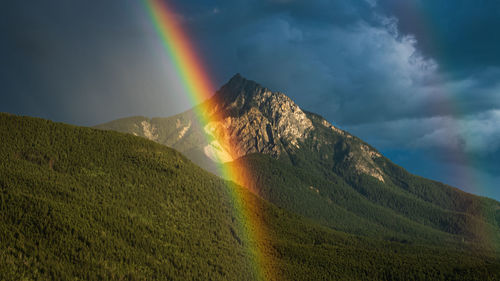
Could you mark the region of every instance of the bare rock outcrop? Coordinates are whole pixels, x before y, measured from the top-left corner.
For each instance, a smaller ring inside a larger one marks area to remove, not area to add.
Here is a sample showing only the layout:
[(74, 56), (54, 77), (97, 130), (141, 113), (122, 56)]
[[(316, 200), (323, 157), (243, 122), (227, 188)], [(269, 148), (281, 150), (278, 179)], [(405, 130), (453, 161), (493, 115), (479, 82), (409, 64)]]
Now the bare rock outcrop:
[(223, 117), (216, 121), (210, 122), (204, 130), (217, 139), (223, 139), (225, 143), (230, 143), (233, 147), (233, 151), (237, 154), (232, 157), (237, 158), (252, 153), (265, 153), (277, 158), (284, 151), (300, 148), (300, 142), (304, 140), (312, 127), (312, 123), (301, 109), (288, 97), (282, 93), (271, 91), (252, 81), (247, 80), (237, 74), (215, 95), (223, 102), (216, 108)]

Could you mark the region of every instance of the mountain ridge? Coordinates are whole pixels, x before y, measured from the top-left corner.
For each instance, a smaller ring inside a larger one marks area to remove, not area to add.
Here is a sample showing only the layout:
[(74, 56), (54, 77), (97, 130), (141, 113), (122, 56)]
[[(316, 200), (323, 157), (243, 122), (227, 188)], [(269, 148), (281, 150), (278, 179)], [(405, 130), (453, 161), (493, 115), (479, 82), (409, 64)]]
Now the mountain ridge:
[[(343, 130), (336, 127), (319, 115), (303, 110), (283, 93), (275, 92), (237, 74), (215, 93), (213, 99), (219, 101), (211, 111), (219, 116), (202, 127), (198, 123), (192, 109), (170, 117), (139, 120), (125, 119), (96, 126), (101, 129), (111, 129), (146, 137), (151, 133), (150, 139), (179, 150), (194, 162), (210, 171), (216, 172), (214, 160), (221, 159), (231, 165), (243, 165), (253, 167), (256, 185), (251, 187), (254, 192), (278, 206), (307, 217), (334, 229), (351, 233), (393, 239), (410, 240), (425, 237), (426, 241), (465, 240), (486, 245), (491, 237), (496, 247), (500, 244), (500, 216), (499, 203), (493, 200), (469, 194), (449, 186), (413, 175), (396, 165), (367, 143)], [(224, 145), (229, 143), (235, 146), (236, 155), (232, 155)], [(366, 230), (358, 226), (367, 224)]]

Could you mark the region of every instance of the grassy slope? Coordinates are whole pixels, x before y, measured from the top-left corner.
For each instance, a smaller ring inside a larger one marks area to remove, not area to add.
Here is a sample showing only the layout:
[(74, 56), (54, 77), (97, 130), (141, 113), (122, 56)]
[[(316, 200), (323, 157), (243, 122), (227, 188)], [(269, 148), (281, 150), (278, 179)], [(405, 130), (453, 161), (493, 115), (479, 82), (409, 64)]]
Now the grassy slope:
[[(114, 279), (241, 280), (254, 278), (246, 249), (247, 241), (241, 241), (242, 235), (224, 182), (194, 165), (176, 151), (141, 138), (123, 134), (65, 125), (39, 119), (0, 114), (0, 236), (0, 280), (33, 279)], [(247, 194), (245, 203), (267, 234), (256, 244), (265, 257), (264, 270), (270, 279), (289, 280), (389, 280), (393, 279), (422, 280), (497, 280), (500, 276), (500, 262), (490, 253), (480, 253), (458, 247), (451, 248), (385, 241), (360, 237), (330, 230), (278, 208), (255, 196)]]

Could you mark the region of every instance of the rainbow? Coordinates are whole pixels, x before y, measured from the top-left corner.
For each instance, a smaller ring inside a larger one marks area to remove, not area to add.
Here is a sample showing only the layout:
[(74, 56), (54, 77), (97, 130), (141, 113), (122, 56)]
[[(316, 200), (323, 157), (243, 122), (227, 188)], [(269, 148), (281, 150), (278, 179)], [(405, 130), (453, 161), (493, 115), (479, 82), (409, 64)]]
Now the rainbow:
[[(425, 2), (411, 1), (396, 1), (388, 6), (394, 14), (398, 9), (408, 17), (419, 23), (418, 27), (422, 33), (426, 33), (431, 39), (431, 43), (430, 47), (439, 55), (443, 55), (446, 51), (440, 41), (439, 35), (435, 31), (434, 25), (438, 25), (435, 17), (430, 13), (431, 9)], [(434, 96), (438, 96), (442, 98), (443, 102), (436, 108), (434, 101), (429, 101), (429, 112), (436, 116), (453, 116), (457, 117), (462, 115), (462, 109), (458, 101), (453, 98), (454, 95), (452, 87), (447, 86), (448, 82), (446, 77), (439, 73), (434, 77), (437, 86), (434, 90)], [(468, 169), (462, 170), (456, 167), (451, 167), (449, 173), (452, 173), (460, 184), (459, 187), (463, 190), (477, 194), (484, 194), (485, 190), (480, 176), (472, 172)], [(480, 163), (462, 150), (449, 156), (447, 151), (442, 151), (441, 156), (445, 158), (452, 158), (458, 163), (472, 167), (479, 167)], [(467, 141), (469, 136), (462, 133), (461, 126), (456, 119), (449, 122), (443, 120), (441, 126), (446, 127), (451, 139), (458, 136)], [(481, 239), (486, 246), (496, 247), (493, 241), (493, 233), (487, 229), (486, 225), (481, 225)], [(472, 229), (477, 227), (471, 224), (469, 227)], [(485, 208), (481, 205), (480, 208)]]
[[(219, 120), (223, 117), (213, 110), (219, 102), (214, 94), (215, 90), (204, 68), (202, 63), (188, 37), (179, 24), (172, 9), (162, 0), (144, 0), (145, 5), (163, 45), (164, 49), (172, 60), (175, 68), (193, 106), (199, 122), (202, 127), (213, 121)], [(253, 269), (257, 280), (267, 280), (274, 279), (268, 257), (265, 253), (265, 244), (268, 238), (262, 222), (262, 217), (257, 214), (252, 204), (255, 200), (250, 193), (228, 184), (228, 188), (232, 198), (233, 207), (242, 221), (238, 223), (242, 226), (248, 251), (250, 255)], [(218, 169), (221, 177), (244, 186), (253, 186), (249, 171), (244, 166), (236, 165), (219, 164)], [(236, 147), (221, 137), (214, 136), (231, 155), (236, 155)], [(220, 136), (229, 135), (225, 131), (216, 134)]]

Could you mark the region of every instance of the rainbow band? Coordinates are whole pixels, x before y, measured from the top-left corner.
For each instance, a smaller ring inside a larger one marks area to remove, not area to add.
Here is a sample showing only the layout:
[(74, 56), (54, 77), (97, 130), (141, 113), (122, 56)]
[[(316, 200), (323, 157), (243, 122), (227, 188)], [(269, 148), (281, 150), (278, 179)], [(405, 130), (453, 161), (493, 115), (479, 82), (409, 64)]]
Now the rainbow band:
[[(173, 61), (178, 74), (193, 106), (199, 122), (204, 127), (210, 122), (221, 120), (222, 116), (212, 112), (214, 107), (218, 102), (213, 94), (214, 88), (187, 36), (178, 23), (175, 16), (169, 6), (163, 0), (143, 0), (165, 50)], [(275, 279), (271, 271), (271, 264), (265, 259), (269, 256), (263, 254), (265, 242), (269, 241), (263, 227), (262, 219), (252, 208), (256, 209), (250, 202), (254, 202), (247, 192), (239, 192), (237, 188), (229, 187), (235, 211), (239, 214), (243, 221), (239, 222), (243, 228), (244, 238), (251, 257), (255, 275), (258, 280)], [(225, 164), (218, 164), (220, 176), (244, 186), (251, 186), (251, 178), (247, 169)], [(225, 149), (232, 155), (236, 155), (236, 148), (221, 137), (214, 136)], [(220, 135), (230, 135), (222, 131)]]

